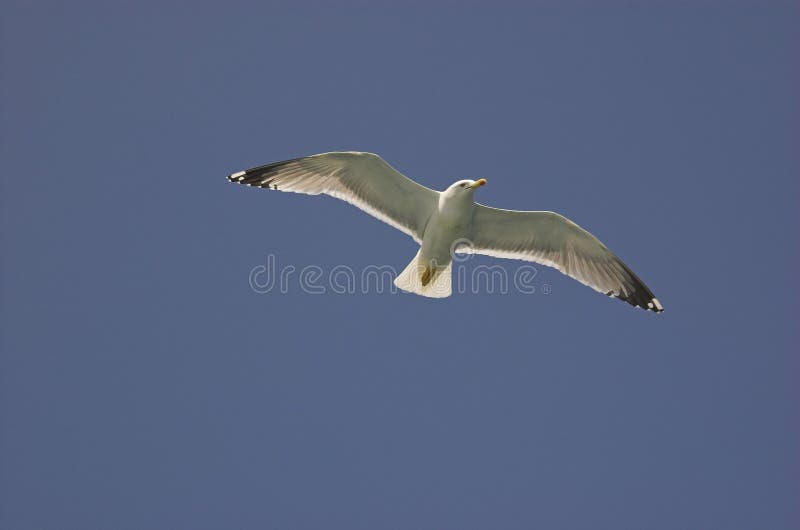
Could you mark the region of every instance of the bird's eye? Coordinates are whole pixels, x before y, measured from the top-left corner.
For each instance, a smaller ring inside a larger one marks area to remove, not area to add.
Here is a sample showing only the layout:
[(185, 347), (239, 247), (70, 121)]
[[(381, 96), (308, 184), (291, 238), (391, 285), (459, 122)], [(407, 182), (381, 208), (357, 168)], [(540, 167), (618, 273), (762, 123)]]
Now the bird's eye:
[(463, 183), (459, 185), (461, 186), (459, 187), (464, 188), (466, 185), (466, 183)]

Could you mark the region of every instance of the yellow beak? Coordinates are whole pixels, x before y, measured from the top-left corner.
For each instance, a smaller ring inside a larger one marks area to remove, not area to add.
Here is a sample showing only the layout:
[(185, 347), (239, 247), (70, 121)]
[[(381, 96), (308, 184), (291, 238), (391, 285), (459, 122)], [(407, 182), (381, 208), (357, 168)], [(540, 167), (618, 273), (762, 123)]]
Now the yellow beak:
[(478, 180), (469, 188), (474, 189), (480, 187), (486, 184), (487, 183), (486, 179), (481, 178), (481, 179)]

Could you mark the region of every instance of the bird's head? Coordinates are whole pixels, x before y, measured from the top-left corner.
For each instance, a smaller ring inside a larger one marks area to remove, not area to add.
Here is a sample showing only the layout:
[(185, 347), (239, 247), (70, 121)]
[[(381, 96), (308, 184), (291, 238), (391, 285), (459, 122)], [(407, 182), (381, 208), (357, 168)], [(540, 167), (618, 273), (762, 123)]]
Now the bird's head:
[(467, 179), (458, 181), (449, 186), (445, 192), (446, 195), (451, 196), (471, 196), (477, 188), (481, 187), (487, 183), (486, 179), (481, 178), (477, 180), (471, 180)]

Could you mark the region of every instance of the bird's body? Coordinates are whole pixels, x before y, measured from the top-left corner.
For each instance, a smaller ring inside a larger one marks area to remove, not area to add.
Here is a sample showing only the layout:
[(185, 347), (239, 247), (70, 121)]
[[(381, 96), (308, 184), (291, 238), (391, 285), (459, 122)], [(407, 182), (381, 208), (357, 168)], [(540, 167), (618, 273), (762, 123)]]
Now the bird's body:
[(275, 163), (232, 174), (227, 178), (233, 182), (270, 189), (311, 194), (327, 194), (349, 202), (406, 233), (421, 245), (418, 253), (396, 279), (395, 284), (401, 289), (428, 297), (445, 297), (451, 295), (451, 264), (454, 253), (476, 253), (499, 257), (521, 259), (553, 267), (598, 291), (651, 311), (660, 312), (664, 309), (653, 294), (629, 268), (592, 235), (561, 215), (552, 212), (500, 210), (474, 203), (474, 191), (487, 182), (483, 179), (457, 181), (441, 193), (424, 187), (400, 174), (378, 156), (370, 153), (334, 152)]
[[(424, 232), (418, 260), (424, 274), (425, 266), (435, 271), (450, 265), (454, 251), (453, 244), (468, 239), (472, 222), (474, 203), (470, 193), (448, 195), (446, 192), (440, 195), (437, 207), (433, 212)], [(426, 278), (421, 278), (423, 284), (427, 284)]]

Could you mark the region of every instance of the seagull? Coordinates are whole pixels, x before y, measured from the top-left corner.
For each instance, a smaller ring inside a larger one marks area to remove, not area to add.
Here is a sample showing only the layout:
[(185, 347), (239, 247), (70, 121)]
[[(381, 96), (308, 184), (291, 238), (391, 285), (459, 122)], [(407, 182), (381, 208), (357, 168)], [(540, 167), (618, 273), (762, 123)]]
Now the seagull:
[(454, 253), (469, 253), (528, 261), (555, 268), (564, 274), (601, 293), (618, 298), (633, 306), (658, 313), (664, 309), (652, 292), (633, 271), (593, 235), (562, 215), (549, 211), (518, 211), (493, 208), (474, 202), (475, 191), (488, 183), (485, 179), (457, 181), (441, 192), (426, 187), (401, 174), (376, 154), (364, 152), (330, 152), (273, 163), (234, 173), (226, 177), (230, 182), (267, 189), (313, 195), (324, 194), (346, 201), (412, 237), (420, 246), (416, 255), (394, 282), (399, 289), (428, 297), (441, 298), (451, 295), (451, 267)]

